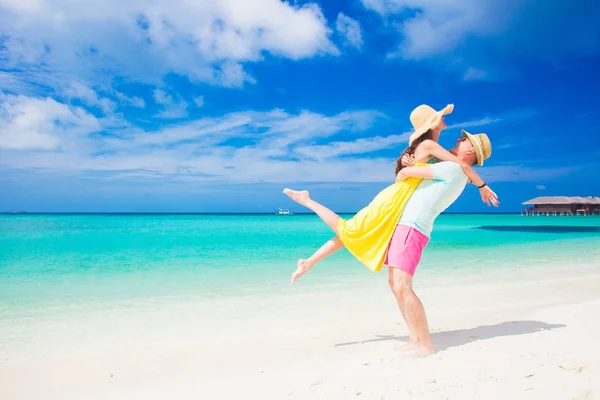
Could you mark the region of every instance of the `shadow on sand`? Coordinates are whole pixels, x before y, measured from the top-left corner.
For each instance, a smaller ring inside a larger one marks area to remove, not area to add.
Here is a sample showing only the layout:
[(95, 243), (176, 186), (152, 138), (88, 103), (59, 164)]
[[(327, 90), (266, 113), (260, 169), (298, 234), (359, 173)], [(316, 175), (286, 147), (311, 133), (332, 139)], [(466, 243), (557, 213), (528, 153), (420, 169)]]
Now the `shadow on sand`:
[[(509, 321), (498, 324), (486, 326), (481, 326), (474, 328), (449, 331), (436, 332), (432, 332), (432, 341), (439, 351), (443, 351), (449, 348), (464, 345), (476, 341), (489, 339), (497, 337), (521, 335), (533, 333), (542, 330), (548, 330), (565, 327), (567, 325), (557, 324), (548, 324), (544, 322), (536, 321)], [(370, 342), (376, 342), (394, 340), (408, 342), (409, 336), (379, 335), (375, 335), (376, 338), (359, 341), (341, 343), (335, 344), (335, 347), (369, 343)]]

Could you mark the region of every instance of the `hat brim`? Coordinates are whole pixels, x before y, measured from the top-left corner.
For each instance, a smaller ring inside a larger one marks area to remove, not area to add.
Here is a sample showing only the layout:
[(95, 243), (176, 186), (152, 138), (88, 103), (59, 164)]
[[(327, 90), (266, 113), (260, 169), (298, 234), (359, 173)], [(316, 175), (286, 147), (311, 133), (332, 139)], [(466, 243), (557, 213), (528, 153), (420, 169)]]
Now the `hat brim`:
[(453, 104), (448, 104), (447, 106), (431, 115), (427, 122), (413, 133), (409, 138), (409, 145), (413, 144), (412, 143), (435, 125), (438, 119), (445, 115), (447, 115), (453, 112), (454, 106)]
[(483, 150), (480, 145), (479, 141), (477, 141), (473, 135), (462, 129), (461, 134), (461, 135), (469, 140), (473, 147), (475, 152), (478, 167), (479, 166), (483, 166), (484, 160), (483, 154)]

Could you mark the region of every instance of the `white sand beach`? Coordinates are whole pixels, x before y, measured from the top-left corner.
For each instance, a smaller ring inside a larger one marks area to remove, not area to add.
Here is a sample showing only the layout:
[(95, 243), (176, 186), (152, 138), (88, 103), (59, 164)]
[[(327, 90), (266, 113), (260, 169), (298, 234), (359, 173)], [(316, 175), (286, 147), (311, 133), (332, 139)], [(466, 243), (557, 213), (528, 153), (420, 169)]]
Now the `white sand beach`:
[(283, 296), (224, 299), (201, 304), (193, 299), (160, 300), (130, 306), (119, 304), (100, 310), (44, 319), (25, 318), (10, 328), (14, 335), (3, 348), (0, 365), (0, 399), (229, 399), (238, 398), (275, 399), (344, 399), (355, 398), (378, 399), (422, 398), (430, 399), (600, 399), (600, 272), (573, 277), (564, 271), (534, 278), (514, 276), (495, 282), (459, 285), (430, 285), (417, 281), (416, 289), (425, 304), (438, 353), (425, 359), (406, 359), (397, 349), (408, 337), (383, 276), (361, 290), (356, 287), (321, 290), (303, 288), (302, 281)]

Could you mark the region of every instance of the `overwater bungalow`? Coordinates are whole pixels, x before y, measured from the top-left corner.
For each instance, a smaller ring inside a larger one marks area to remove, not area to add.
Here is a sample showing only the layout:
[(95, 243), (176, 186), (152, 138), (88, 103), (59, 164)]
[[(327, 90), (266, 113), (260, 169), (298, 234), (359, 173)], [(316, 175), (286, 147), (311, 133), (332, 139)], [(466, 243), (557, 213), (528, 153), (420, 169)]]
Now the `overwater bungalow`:
[(526, 209), (521, 212), (522, 215), (580, 215), (586, 216), (591, 215), (600, 215), (600, 197), (578, 197), (556, 196), (538, 197), (527, 201), (521, 204), (526, 205)]

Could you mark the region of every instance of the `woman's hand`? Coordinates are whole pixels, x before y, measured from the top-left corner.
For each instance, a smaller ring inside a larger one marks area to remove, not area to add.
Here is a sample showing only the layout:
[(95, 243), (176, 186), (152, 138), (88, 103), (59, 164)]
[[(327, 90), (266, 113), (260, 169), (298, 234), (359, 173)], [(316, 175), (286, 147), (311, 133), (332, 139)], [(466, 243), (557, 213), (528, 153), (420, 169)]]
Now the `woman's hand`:
[(401, 163), (403, 167), (413, 167), (416, 161), (414, 155), (408, 154), (409, 153), (405, 154), (404, 154), (401, 160)]
[(492, 205), (498, 207), (499, 203), (497, 194), (494, 192), (487, 185), (479, 189), (482, 200), (485, 203), (489, 206)]

